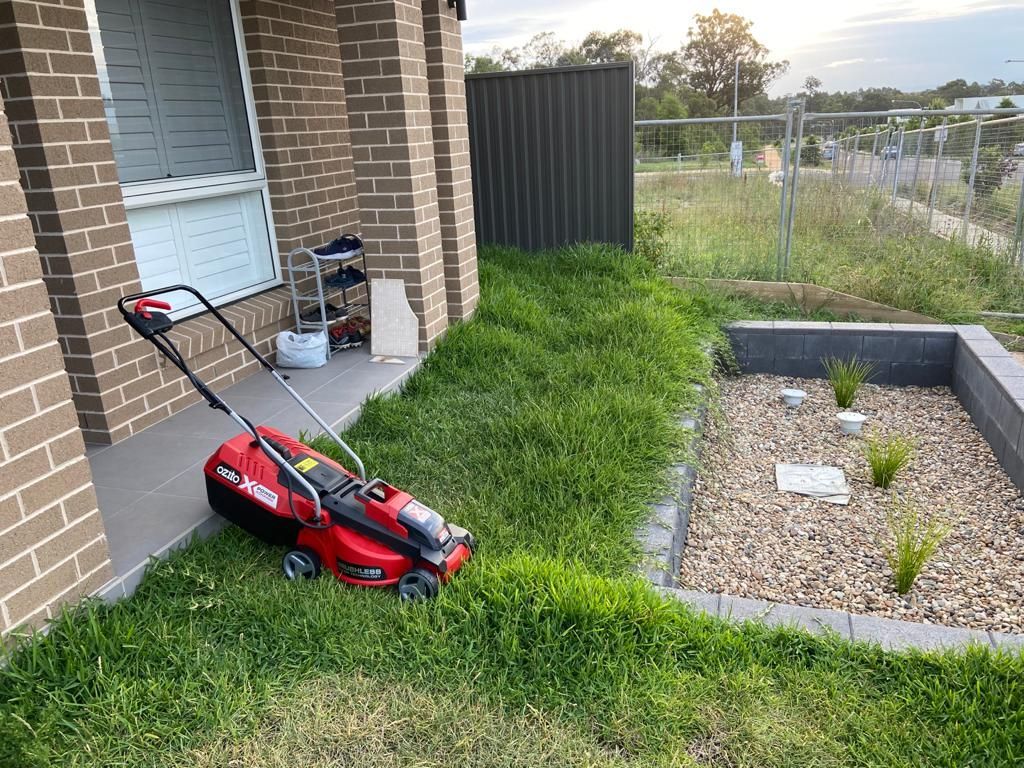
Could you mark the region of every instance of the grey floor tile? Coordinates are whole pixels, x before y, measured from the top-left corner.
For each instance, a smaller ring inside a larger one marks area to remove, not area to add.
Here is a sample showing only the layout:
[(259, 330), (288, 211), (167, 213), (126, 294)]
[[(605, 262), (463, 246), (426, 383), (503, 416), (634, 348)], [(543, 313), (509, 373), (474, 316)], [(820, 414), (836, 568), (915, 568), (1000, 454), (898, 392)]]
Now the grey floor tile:
[(204, 468), (207, 457), (203, 459), (155, 488), (155, 492), (163, 494), (203, 500), (207, 499)]
[(116, 574), (123, 575), (145, 561), (151, 555), (159, 553), (171, 543), (179, 539), (189, 530), (213, 514), (205, 500), (150, 493), (106, 521), (108, 545), (110, 549), (111, 561)]
[(161, 434), (147, 430), (128, 439), (91, 458), (90, 462), (95, 484), (109, 487), (133, 490), (150, 491), (179, 474), (198, 461), (205, 460), (222, 441), (216, 439), (168, 434)]
[[(223, 441), (238, 434), (241, 430), (237, 423), (225, 413), (212, 409), (203, 401), (151, 427), (147, 433), (207, 437)], [(222, 395), (227, 403), (238, 413), (258, 425), (283, 408), (285, 404), (275, 399), (256, 397), (231, 396), (225, 391)], [(269, 385), (276, 386), (273, 381), (268, 379)]]
[(917, 648), (925, 650), (934, 650), (946, 648), (960, 648), (972, 643), (992, 647), (987, 633), (980, 631), (857, 615), (852, 615), (852, 624), (853, 640), (861, 642), (874, 642), (889, 650), (901, 650), (909, 648)]
[[(292, 404), (273, 416), (267, 424), (289, 435), (297, 436), (302, 431), (316, 434), (323, 431), (316, 421), (297, 404)], [(333, 402), (327, 402), (309, 401), (309, 405), (320, 415), (323, 420), (336, 429), (339, 423), (357, 413), (361, 401), (352, 399), (344, 400), (340, 399)]]
[(104, 486), (95, 484), (99, 508), (102, 517), (106, 519), (114, 515), (140, 499), (147, 492), (143, 490), (129, 490)]
[(101, 452), (109, 448), (109, 445), (94, 444), (90, 443), (85, 443), (85, 450), (87, 458), (96, 455)]
[(309, 399), (323, 401), (339, 397), (351, 398), (356, 396), (360, 402), (372, 393), (390, 391), (398, 387), (414, 370), (415, 364), (399, 366), (382, 363), (373, 363), (367, 362), (354, 367), (339, 377), (309, 394)]

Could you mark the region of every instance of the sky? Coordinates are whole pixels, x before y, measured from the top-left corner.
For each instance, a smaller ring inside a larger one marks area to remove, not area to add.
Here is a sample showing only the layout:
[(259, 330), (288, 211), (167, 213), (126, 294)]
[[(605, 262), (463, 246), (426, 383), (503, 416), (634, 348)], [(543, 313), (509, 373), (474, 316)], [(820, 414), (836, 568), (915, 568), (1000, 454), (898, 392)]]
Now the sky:
[(1024, 81), (1024, 63), (1004, 63), (1009, 58), (1024, 59), (1024, 0), (983, 0), (974, 3), (961, 0), (860, 0), (856, 3), (770, 2), (763, 0), (735, 0), (713, 3), (676, 0), (467, 0), (468, 20), (462, 24), (466, 52), (484, 54), (493, 48), (521, 45), (538, 32), (551, 31), (567, 42), (576, 43), (591, 30), (633, 29), (656, 41), (656, 47), (669, 51), (684, 43), (694, 13), (709, 13), (713, 8), (741, 15), (754, 21), (753, 34), (770, 49), (772, 58), (790, 60), (790, 71), (769, 90), (772, 96), (798, 91), (805, 77), (813, 75), (823, 81), (824, 90), (855, 90), (862, 87), (891, 86), (910, 91), (930, 88), (956, 78), (986, 82), (993, 78)]

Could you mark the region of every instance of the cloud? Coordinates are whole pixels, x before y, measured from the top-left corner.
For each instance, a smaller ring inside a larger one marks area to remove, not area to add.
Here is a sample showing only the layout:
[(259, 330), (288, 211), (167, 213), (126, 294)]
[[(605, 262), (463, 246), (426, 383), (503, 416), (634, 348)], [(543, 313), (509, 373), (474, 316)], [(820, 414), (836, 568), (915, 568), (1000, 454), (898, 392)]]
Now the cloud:
[(856, 58), (833, 61), (824, 65), (824, 67), (829, 69), (842, 67), (862, 63), (866, 61), (863, 57)]

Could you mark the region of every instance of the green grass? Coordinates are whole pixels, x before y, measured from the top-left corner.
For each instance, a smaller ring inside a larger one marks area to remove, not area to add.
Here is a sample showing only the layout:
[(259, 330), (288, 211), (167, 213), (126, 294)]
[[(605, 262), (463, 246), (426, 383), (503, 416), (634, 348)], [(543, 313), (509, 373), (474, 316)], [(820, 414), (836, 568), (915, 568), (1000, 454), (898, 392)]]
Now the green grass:
[[(980, 322), (976, 312), (984, 310), (1024, 312), (1024, 273), (990, 251), (932, 236), (904, 216), (893, 213), (883, 195), (834, 187), (827, 178), (809, 174), (800, 181), (798, 206), (794, 224), (792, 260), (787, 279), (817, 284), (950, 322)], [(663, 211), (671, 217), (670, 252), (664, 269), (668, 274), (695, 277), (775, 280), (780, 190), (758, 175), (741, 184), (718, 174), (683, 177), (666, 174), (655, 181), (637, 185), (638, 207)], [(987, 326), (1001, 325), (985, 319)]]
[(232, 529), (155, 565), (133, 598), (110, 607), (90, 603), (11, 656), (0, 676), (0, 766), (442, 766), (792, 766), (1009, 764), (1024, 748), (1024, 660), (975, 650), (958, 655), (899, 654), (757, 625), (731, 627), (663, 599), (632, 573), (638, 555), (630, 532), (665, 487), (664, 471), (683, 443), (674, 416), (696, 402), (692, 383), (707, 381), (710, 363), (700, 350), (735, 304), (706, 294), (683, 294), (656, 280), (637, 260), (612, 249), (583, 247), (534, 256), (491, 250), (480, 257), (483, 301), (475, 319), (454, 328), (399, 397), (373, 400), (349, 435), (372, 471), (408, 489), (478, 535), (479, 553), (434, 602), (403, 607), (392, 594), (348, 588), (326, 577), (310, 583), (288, 583), (278, 575), (280, 553)]
[(887, 516), (887, 523), (890, 539), (885, 545), (884, 554), (893, 574), (895, 590), (901, 595), (909, 593), (914, 583), (953, 527), (948, 521), (936, 516), (927, 517), (922, 515), (918, 507), (912, 500), (901, 498), (894, 493)]
[(858, 360), (854, 357), (848, 360), (833, 358), (824, 359), (823, 364), (829, 383), (833, 390), (837, 406), (847, 410), (853, 406), (858, 392), (863, 384), (871, 376), (875, 369), (875, 364)]
[(900, 435), (894, 435), (886, 438), (871, 436), (865, 441), (864, 453), (871, 471), (873, 485), (887, 490), (897, 474), (905, 468), (912, 458), (914, 450), (914, 442)]

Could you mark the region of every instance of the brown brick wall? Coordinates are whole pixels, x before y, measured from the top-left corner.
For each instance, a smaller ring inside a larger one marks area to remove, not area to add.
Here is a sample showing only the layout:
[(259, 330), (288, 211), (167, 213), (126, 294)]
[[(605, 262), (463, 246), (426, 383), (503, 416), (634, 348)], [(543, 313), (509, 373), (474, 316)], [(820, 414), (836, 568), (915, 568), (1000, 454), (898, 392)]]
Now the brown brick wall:
[(371, 267), (377, 275), (405, 280), (408, 301), (419, 318), (421, 347), (428, 350), (447, 326), (448, 314), (434, 160), (434, 150), (420, 0), (337, 0), (335, 6), (342, 59), (359, 203)]
[(278, 0), (242, 0), (240, 8), (279, 249), (283, 256), (298, 245), (316, 246), (342, 232), (360, 232), (360, 222), (346, 107), (345, 90), (332, 0), (307, 0), (301, 4)]
[(113, 305), (121, 293), (139, 288), (137, 273), (83, 8), (22, 0), (0, 3), (0, 68), (4, 75), (5, 97), (21, 180), (64, 357), (85, 438), (103, 443), (130, 434), (130, 420), (139, 414), (140, 404), (127, 401), (124, 392), (111, 382), (133, 380), (154, 372), (155, 361), (143, 342), (133, 340)]
[(475, 232), (461, 28), (454, 9), (449, 9), (447, 0), (422, 0), (422, 10), (438, 201), (448, 313), (450, 321), (465, 319), (472, 314), (479, 300)]
[(0, 111), (0, 634), (24, 624), (38, 626), (53, 616), (59, 605), (95, 591), (112, 578), (106, 540), (60, 349), (54, 323), (22, 191), (6, 116)]

